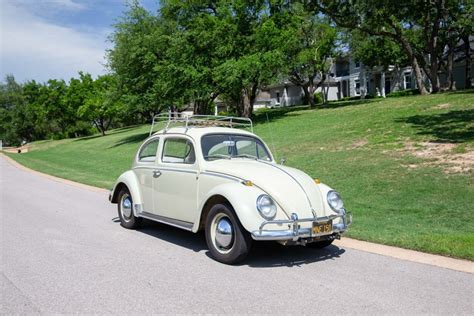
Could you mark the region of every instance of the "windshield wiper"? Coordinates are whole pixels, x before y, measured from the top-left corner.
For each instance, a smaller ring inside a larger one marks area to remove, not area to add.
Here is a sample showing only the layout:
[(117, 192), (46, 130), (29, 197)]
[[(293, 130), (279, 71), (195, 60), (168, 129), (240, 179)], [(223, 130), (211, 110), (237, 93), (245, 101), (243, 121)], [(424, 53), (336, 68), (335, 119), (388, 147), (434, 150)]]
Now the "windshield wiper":
[(221, 154), (214, 154), (212, 155), (204, 156), (205, 159), (213, 160), (216, 159), (231, 159), (231, 157), (227, 155)]
[(255, 160), (258, 160), (259, 158), (255, 156), (247, 154), (239, 154), (231, 157), (234, 158), (247, 158)]

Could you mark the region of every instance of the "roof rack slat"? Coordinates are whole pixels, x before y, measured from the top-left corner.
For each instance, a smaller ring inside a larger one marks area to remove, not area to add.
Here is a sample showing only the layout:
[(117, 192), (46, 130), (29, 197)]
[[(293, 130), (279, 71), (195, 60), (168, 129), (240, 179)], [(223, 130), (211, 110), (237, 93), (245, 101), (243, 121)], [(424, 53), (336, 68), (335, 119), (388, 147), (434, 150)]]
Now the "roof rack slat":
[(191, 127), (197, 127), (220, 126), (233, 128), (234, 127), (249, 128), (253, 134), (253, 123), (250, 118), (238, 117), (225, 116), (203, 115), (187, 115), (182, 113), (176, 112), (169, 112), (156, 115), (153, 117), (152, 124), (149, 135), (153, 134), (153, 129), (155, 125), (160, 122), (167, 122), (164, 128), (165, 132), (169, 130), (173, 124), (178, 125), (183, 125), (187, 131)]

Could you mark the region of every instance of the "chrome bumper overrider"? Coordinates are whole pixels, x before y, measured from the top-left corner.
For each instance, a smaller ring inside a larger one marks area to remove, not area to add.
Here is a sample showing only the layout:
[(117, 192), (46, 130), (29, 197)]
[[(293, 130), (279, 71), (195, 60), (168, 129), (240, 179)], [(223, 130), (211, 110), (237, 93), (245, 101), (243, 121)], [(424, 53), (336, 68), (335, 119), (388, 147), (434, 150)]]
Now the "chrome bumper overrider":
[[(346, 231), (348, 227), (352, 222), (352, 213), (344, 211), (339, 215), (334, 215), (323, 217), (298, 219), (297, 214), (293, 213), (290, 220), (276, 220), (266, 221), (262, 223), (258, 230), (253, 231), (251, 234), (254, 240), (291, 240), (296, 241), (302, 238), (310, 238), (331, 235), (340, 234)], [(333, 224), (331, 232), (320, 234), (312, 234), (312, 228), (300, 228), (300, 223), (321, 223), (336, 219), (341, 217), (342, 221), (341, 223)], [(264, 230), (265, 226), (270, 224), (289, 225), (290, 229), (282, 230)]]

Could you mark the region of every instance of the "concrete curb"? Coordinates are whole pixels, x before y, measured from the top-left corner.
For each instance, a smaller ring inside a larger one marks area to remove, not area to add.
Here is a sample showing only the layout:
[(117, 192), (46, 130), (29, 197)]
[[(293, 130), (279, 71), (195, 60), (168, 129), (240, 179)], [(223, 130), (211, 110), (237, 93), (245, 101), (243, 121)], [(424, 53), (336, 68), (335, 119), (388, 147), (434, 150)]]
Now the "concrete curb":
[[(348, 248), (391, 257), (407, 261), (430, 265), (453, 270), (463, 272), (474, 274), (474, 262), (461, 259), (457, 259), (406, 249), (378, 244), (344, 237), (340, 240), (336, 240), (334, 244), (339, 247)], [(20, 164), (2, 153), (0, 153), (0, 156), (4, 158), (14, 166), (23, 171), (30, 172), (57, 182), (96, 192), (104, 193), (108, 193), (108, 190), (80, 183), (50, 175), (31, 169)]]
[(474, 274), (474, 262), (466, 260), (453, 258), (437, 255), (391, 246), (379, 244), (343, 237), (341, 240), (337, 240), (333, 243), (340, 247), (353, 249), (391, 257), (407, 261), (430, 265), (453, 270), (463, 272)]

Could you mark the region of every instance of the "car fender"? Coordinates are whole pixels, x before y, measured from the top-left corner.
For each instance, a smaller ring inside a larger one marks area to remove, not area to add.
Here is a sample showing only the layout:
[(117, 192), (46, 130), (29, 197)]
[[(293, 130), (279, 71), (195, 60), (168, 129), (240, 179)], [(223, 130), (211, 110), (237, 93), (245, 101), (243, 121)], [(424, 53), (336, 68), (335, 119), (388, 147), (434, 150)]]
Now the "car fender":
[[(222, 196), (230, 203), (234, 210), (243, 227), (249, 232), (259, 229), (260, 225), (265, 221), (256, 208), (256, 199), (262, 194), (267, 194), (262, 190), (255, 186), (247, 186), (239, 182), (219, 184), (211, 190), (200, 200), (199, 211), (193, 227), (193, 231), (197, 232), (200, 226), (200, 221), (206, 221), (205, 217), (201, 220), (201, 216), (207, 201), (214, 196)], [(275, 219), (289, 219), (279, 207)]]
[(128, 170), (120, 175), (111, 191), (110, 198), (111, 203), (118, 203), (118, 195), (123, 185), (127, 187), (132, 197), (134, 208), (133, 206), (134, 215), (137, 216), (137, 209), (136, 205), (143, 205), (142, 200), (141, 194), (139, 188), (139, 183), (138, 179), (136, 175), (132, 170)]

